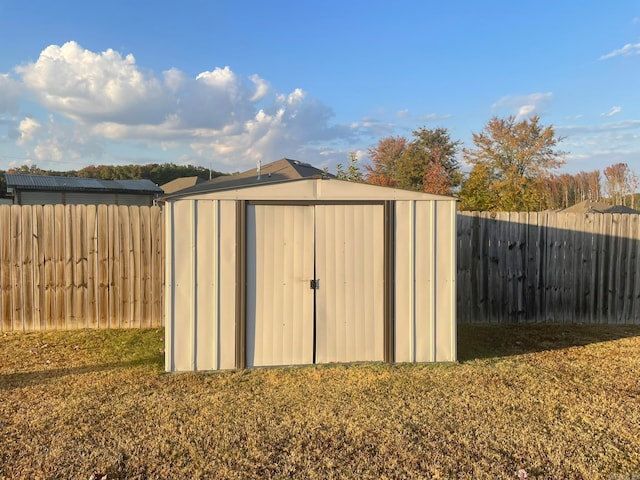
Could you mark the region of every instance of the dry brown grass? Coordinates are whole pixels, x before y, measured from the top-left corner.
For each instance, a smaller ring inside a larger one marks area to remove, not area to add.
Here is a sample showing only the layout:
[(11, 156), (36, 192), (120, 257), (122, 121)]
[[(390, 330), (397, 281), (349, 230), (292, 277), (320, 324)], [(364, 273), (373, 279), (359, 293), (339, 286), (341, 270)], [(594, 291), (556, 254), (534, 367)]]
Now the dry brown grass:
[(107, 472), (110, 478), (501, 478), (516, 479), (518, 469), (526, 470), (530, 478), (637, 478), (640, 473), (640, 327), (546, 326), (462, 326), (459, 333), (460, 363), (439, 365), (358, 365), (257, 370), (211, 374), (163, 374), (163, 331), (89, 331), (0, 335), (0, 478), (61, 478), (88, 479), (93, 471)]

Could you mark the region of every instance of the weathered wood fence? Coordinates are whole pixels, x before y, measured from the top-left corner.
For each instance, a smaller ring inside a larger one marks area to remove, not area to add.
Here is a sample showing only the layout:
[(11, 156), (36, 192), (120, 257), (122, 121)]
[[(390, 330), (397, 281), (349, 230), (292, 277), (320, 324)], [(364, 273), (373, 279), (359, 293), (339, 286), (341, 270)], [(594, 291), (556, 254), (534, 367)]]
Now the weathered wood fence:
[(458, 322), (523, 322), (640, 323), (640, 215), (635, 214), (518, 213), (461, 212), (458, 216), (458, 248), (457, 302)]
[(162, 326), (163, 322), (164, 231), (162, 213), (160, 207), (67, 205), (21, 206), (0, 205), (0, 331), (11, 331), (57, 329), (148, 327)]
[[(0, 205), (0, 331), (91, 328), (157, 327), (163, 325), (164, 253), (164, 231), (162, 211), (159, 207), (92, 206), (76, 205), (14, 206)], [(619, 214), (513, 213), (461, 212), (458, 216), (457, 312), (459, 322), (539, 322), (640, 323), (640, 215)]]

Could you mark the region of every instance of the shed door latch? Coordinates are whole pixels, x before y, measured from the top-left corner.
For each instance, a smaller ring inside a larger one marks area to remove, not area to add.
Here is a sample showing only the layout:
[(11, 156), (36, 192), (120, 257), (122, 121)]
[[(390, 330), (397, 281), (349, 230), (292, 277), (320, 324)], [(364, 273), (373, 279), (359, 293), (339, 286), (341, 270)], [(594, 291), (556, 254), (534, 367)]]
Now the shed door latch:
[(320, 280), (318, 279), (313, 279), (311, 280), (310, 281), (310, 289), (316, 290), (320, 288)]

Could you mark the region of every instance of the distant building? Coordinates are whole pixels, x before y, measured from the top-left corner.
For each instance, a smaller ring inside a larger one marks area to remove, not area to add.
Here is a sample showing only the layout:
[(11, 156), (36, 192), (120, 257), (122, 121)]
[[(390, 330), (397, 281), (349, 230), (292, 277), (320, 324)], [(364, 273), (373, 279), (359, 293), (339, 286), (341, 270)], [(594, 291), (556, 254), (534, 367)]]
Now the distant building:
[(601, 202), (597, 202), (589, 200), (585, 200), (565, 209), (559, 210), (564, 213), (621, 213), (640, 214), (640, 211), (631, 208), (623, 205), (611, 205)]
[(197, 176), (192, 176), (190, 177), (185, 177), (177, 178), (160, 186), (164, 193), (165, 194), (172, 194), (182, 190), (204, 182), (204, 180)]
[[(179, 194), (190, 194), (208, 192), (239, 188), (254, 185), (254, 186), (309, 178), (335, 178), (335, 175), (327, 174), (322, 170), (317, 168), (307, 163), (286, 158), (281, 159), (261, 166), (259, 172), (257, 167), (240, 173), (220, 176), (208, 181), (203, 182), (180, 191)], [(173, 196), (165, 191), (169, 196)]]
[(92, 205), (105, 204), (110, 204), (136, 206), (152, 206), (159, 196), (163, 194), (163, 190), (148, 179), (134, 180), (106, 180), (90, 178), (51, 176), (24, 174), (5, 174), (7, 189), (7, 196), (11, 198), (14, 205), (74, 204), (88, 204)]

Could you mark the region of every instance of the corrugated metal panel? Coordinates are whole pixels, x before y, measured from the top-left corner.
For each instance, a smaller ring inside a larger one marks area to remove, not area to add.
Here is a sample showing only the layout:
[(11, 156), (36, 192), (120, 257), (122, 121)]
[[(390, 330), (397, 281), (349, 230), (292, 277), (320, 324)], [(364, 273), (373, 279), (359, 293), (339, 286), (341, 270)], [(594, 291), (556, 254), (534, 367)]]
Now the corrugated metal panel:
[(318, 205), (316, 209), (316, 272), (321, 286), (316, 292), (317, 318), (316, 335), (317, 339), (316, 358), (317, 363), (364, 361), (382, 361), (384, 357), (383, 330), (383, 306), (384, 282), (383, 278), (384, 209), (382, 205)]
[(455, 202), (439, 201), (405, 201), (396, 203), (396, 251), (395, 318), (395, 355), (398, 362), (456, 361), (455, 338)]
[(235, 220), (235, 202), (219, 201), (182, 201), (166, 204), (166, 217), (167, 277), (165, 366), (168, 371), (212, 370), (235, 368), (235, 231), (233, 227)]
[(24, 192), (24, 191), (19, 194), (19, 204), (24, 205), (38, 205), (57, 204), (61, 204), (64, 202), (63, 193), (61, 192)]
[[(415, 252), (415, 201), (398, 201), (396, 205), (395, 250), (395, 329), (394, 333), (395, 345), (395, 361), (400, 362), (416, 362), (415, 332), (416, 326), (415, 303)], [(430, 248), (430, 244), (422, 244), (422, 248)]]
[(436, 309), (435, 326), (435, 361), (456, 361), (456, 355), (456, 236), (456, 202), (435, 202), (436, 215), (433, 223), (434, 237), (436, 242), (435, 251), (435, 276), (437, 280), (435, 294)]
[(92, 178), (51, 176), (24, 174), (5, 174), (7, 186), (22, 190), (26, 189), (31, 190), (37, 189), (59, 191), (89, 190), (98, 191), (132, 191), (154, 193), (162, 194), (162, 190), (150, 180), (143, 179), (107, 180)]
[(39, 205), (56, 204), (79, 205), (106, 205), (113, 204), (129, 206), (151, 206), (154, 198), (148, 194), (99, 193), (91, 192), (22, 191), (19, 195), (20, 204), (25, 205)]
[(438, 230), (436, 222), (436, 202), (415, 202), (413, 207), (415, 215), (412, 220), (414, 232), (414, 291), (413, 295), (415, 322), (415, 354), (413, 362), (434, 362), (436, 357), (435, 340), (441, 334), (435, 328), (436, 319), (440, 313), (437, 309), (441, 306), (436, 302), (436, 290), (440, 281), (437, 275), (436, 266), (436, 257), (442, 253), (437, 250), (435, 235)]
[(293, 206), (249, 205), (247, 215), (247, 366), (262, 366), (304, 364), (313, 363), (313, 292), (308, 285), (314, 274), (313, 207)]

